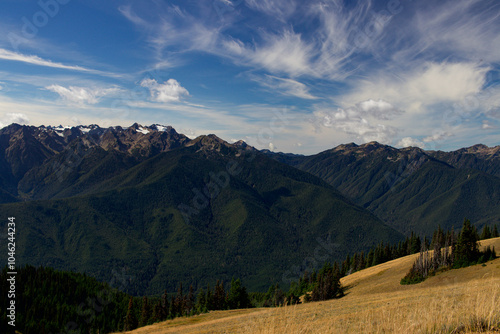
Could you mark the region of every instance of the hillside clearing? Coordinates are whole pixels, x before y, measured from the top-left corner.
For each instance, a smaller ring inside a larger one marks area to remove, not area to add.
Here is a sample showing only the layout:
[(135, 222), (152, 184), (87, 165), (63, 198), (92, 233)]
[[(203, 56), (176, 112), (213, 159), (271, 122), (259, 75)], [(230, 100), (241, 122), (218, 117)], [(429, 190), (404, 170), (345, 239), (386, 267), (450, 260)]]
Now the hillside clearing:
[[(340, 299), (278, 308), (219, 311), (188, 318), (180, 318), (144, 327), (129, 333), (139, 334), (160, 333), (360, 333), (467, 333), (479, 332), (484, 328), (491, 328), (490, 333), (500, 333), (500, 259), (488, 262), (486, 266), (478, 265), (462, 269), (443, 272), (417, 285), (399, 285), (400, 279), (405, 275), (418, 255), (415, 254), (357, 272), (342, 279), (342, 284), (347, 288), (345, 297)], [(481, 246), (495, 246), (497, 253), (500, 248), (500, 238), (481, 241)]]

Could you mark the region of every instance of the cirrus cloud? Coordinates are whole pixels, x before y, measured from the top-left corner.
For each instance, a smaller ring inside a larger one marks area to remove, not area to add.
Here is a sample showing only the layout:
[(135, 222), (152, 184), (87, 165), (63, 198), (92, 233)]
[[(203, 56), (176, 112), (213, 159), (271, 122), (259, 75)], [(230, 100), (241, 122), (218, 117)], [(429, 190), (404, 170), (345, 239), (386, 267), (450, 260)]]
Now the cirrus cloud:
[(74, 103), (81, 104), (97, 104), (100, 100), (100, 98), (109, 95), (116, 93), (120, 91), (120, 89), (116, 87), (98, 89), (100, 88), (94, 88), (80, 87), (74, 86), (64, 87), (59, 85), (54, 84), (44, 88), (48, 90), (57, 93), (63, 100)]

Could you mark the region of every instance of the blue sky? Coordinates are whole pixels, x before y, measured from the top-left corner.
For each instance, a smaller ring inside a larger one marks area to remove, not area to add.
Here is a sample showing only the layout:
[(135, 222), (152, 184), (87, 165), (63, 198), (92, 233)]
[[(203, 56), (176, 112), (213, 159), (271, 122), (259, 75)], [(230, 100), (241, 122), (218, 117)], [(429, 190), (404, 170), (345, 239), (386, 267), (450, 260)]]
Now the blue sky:
[(397, 147), (416, 146), (434, 150), (451, 150), (480, 143), (491, 146), (500, 145), (500, 2), (493, 0), (415, 1), (407, 0), (366, 1), (222, 0), (147, 1), (49, 0), (3, 0), (0, 4), (0, 127), (14, 122), (35, 125), (58, 125), (97, 124), (104, 126), (158, 123), (171, 126), (190, 137), (213, 133), (229, 141), (242, 139), (259, 148), (268, 148), (278, 151), (311, 154), (348, 142), (363, 143), (374, 140)]

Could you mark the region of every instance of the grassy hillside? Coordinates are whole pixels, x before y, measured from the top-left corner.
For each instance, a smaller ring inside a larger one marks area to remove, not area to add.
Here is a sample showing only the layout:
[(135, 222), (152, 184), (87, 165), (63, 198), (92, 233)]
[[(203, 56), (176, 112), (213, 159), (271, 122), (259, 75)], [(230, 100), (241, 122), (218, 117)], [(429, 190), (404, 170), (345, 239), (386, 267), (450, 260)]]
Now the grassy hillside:
[[(149, 326), (130, 332), (135, 334), (192, 333), (393, 333), (474, 333), (486, 326), (500, 331), (500, 258), (481, 266), (481, 265), (444, 272), (416, 285), (400, 285), (399, 281), (407, 272), (418, 255), (412, 255), (357, 272), (342, 279), (342, 283), (347, 287), (347, 295), (341, 299), (305, 304), (274, 309), (255, 309), (213, 312), (190, 318), (181, 318)], [(482, 246), (494, 245), (496, 249), (500, 249), (500, 238), (481, 241)]]

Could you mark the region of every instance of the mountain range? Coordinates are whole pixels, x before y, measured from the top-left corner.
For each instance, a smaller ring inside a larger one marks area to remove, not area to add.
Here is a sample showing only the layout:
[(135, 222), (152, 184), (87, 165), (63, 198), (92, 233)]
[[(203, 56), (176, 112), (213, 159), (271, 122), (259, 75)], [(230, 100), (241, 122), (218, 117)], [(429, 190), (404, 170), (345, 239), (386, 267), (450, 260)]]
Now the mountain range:
[(277, 155), (277, 159), (299, 169), (320, 177), (338, 190), (346, 197), (375, 214), (390, 226), (403, 233), (407, 234), (413, 231), (427, 236), (439, 226), (443, 228), (458, 228), (465, 217), (475, 222), (480, 229), (484, 224), (495, 224), (500, 222), (500, 146), (490, 148), (484, 145), (477, 145), (451, 152), (427, 151), (413, 147), (398, 149), (375, 142), (359, 145), (353, 143), (344, 145), (310, 156)]
[(500, 147), (490, 148), (480, 145), (452, 152), (433, 152), (412, 148), (398, 149), (372, 142), (362, 145), (348, 144), (311, 156), (305, 156), (259, 151), (242, 141), (229, 143), (211, 134), (192, 139), (176, 132), (172, 127), (159, 125), (103, 128), (96, 125), (71, 127), (27, 126), (13, 124), (0, 130), (0, 211), (4, 217), (15, 216), (17, 222), (17, 254), (19, 264), (46, 265), (60, 269), (80, 271), (109, 282), (117, 270), (127, 273), (126, 291), (134, 294), (159, 293), (166, 289), (172, 292), (181, 281), (200, 287), (219, 278), (228, 281), (234, 276), (242, 279), (251, 291), (262, 291), (275, 282), (288, 282), (306, 269), (312, 269), (327, 261), (338, 261), (350, 253), (366, 250), (381, 242), (395, 243), (412, 230), (426, 236), (440, 224), (443, 228), (460, 226), (465, 216), (480, 226), (500, 221)]

